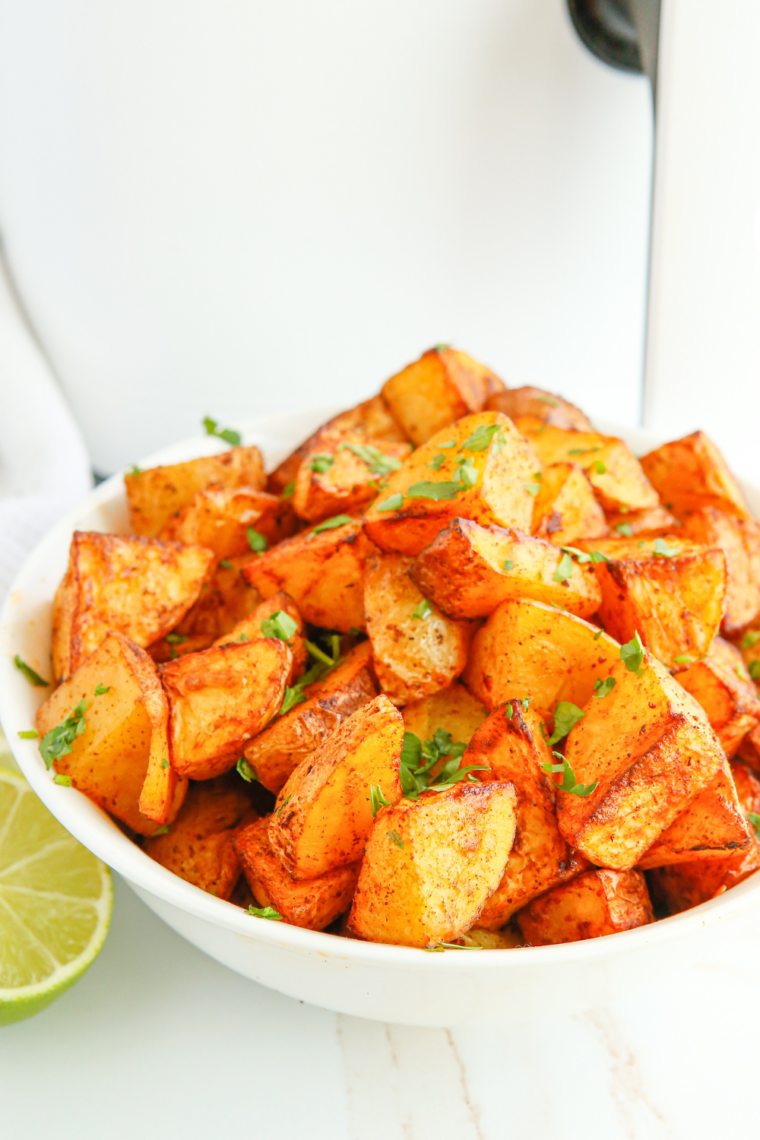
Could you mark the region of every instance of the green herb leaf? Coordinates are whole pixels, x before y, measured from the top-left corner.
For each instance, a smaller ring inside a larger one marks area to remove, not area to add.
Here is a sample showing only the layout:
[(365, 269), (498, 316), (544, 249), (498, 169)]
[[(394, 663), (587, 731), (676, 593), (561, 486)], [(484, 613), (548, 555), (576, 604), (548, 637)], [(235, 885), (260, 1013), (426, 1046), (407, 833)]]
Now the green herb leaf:
[(554, 711), (554, 730), (548, 741), (549, 746), (553, 745), (566, 736), (585, 714), (573, 702), (561, 701), (557, 705)]
[(334, 456), (329, 453), (318, 453), (313, 456), (307, 467), (316, 473), (321, 474), (325, 473), (334, 465)]
[(528, 484), (523, 484), (523, 489), (533, 496), (536, 497), (541, 489), (541, 486), (539, 482), (535, 482)]
[(424, 619), (433, 612), (430, 603), (427, 598), (423, 598), (419, 604), (415, 608), (412, 612), (411, 618), (416, 619)]
[(69, 775), (60, 774), (56, 773), (53, 778), (53, 783), (57, 785), (63, 786), (70, 787), (72, 783), (71, 778)]
[(449, 440), (444, 442), (443, 442), (438, 445), (440, 448), (445, 449), (451, 448), (456, 446), (456, 440)]
[(760, 815), (752, 812), (747, 812), (747, 818), (754, 829), (757, 837), (760, 839)]
[(599, 640), (603, 631), (600, 628), (593, 636), (592, 640), (597, 641)]
[(155, 830), (152, 834), (151, 838), (153, 838), (170, 833), (170, 826), (167, 824), (161, 826)]
[(605, 555), (597, 551), (593, 551), (589, 553), (581, 550), (572, 546), (564, 546), (560, 547), (562, 551), (575, 557), (580, 564), (586, 564), (590, 562), (594, 564), (610, 561)]
[(38, 739), (39, 733), (35, 730), (24, 730), (22, 731), (18, 731), (17, 735), (21, 739)]
[(411, 486), (406, 493), (407, 498), (417, 498), (437, 501), (454, 499), (458, 493), (464, 489), (462, 483), (448, 481), (436, 482), (422, 481)]
[(43, 679), (38, 673), (22, 660), (18, 653), (14, 658), (14, 663), (17, 669), (19, 669), (33, 686), (47, 687), (51, 684)]
[(165, 635), (165, 641), (171, 645), (177, 645), (182, 644), (188, 641), (188, 636), (186, 635), (174, 633), (169, 633)]
[(252, 551), (262, 555), (268, 548), (268, 542), (265, 536), (250, 526), (246, 528), (246, 533), (249, 546)]
[(342, 514), (333, 517), (321, 523), (312, 530), (312, 535), (316, 535), (320, 533), (338, 528), (354, 521), (350, 515)]
[(542, 770), (550, 774), (562, 773), (563, 779), (561, 784), (555, 784), (558, 790), (583, 798), (588, 796), (598, 787), (598, 781), (588, 785), (577, 785), (572, 768), (566, 758), (556, 751), (552, 754), (561, 762), (557, 764), (546, 763), (541, 765)]
[(85, 714), (91, 702), (82, 699), (70, 712), (69, 716), (59, 725), (50, 730), (42, 739), (40, 743), (40, 752), (48, 770), (52, 767), (53, 763), (73, 751), (73, 744), (77, 737), (85, 731), (86, 727)]
[(472, 452), (481, 452), (487, 450), (491, 443), (495, 438), (499, 451), (506, 445), (506, 441), (501, 424), (496, 423), (491, 425), (481, 425), (466, 439), (459, 449), (461, 451), (468, 450)]
[(692, 655), (688, 654), (681, 654), (681, 655), (674, 657), (674, 664), (685, 665), (689, 665), (693, 664), (695, 659)]
[(285, 499), (291, 498), (293, 496), (295, 487), (295, 481), (291, 481), (285, 485), (282, 491), (281, 497)]
[(756, 631), (748, 631), (742, 638), (740, 646), (743, 651), (754, 647), (760, 638), (760, 631)]
[(597, 446), (588, 448), (572, 448), (566, 453), (569, 455), (578, 455), (594, 453), (602, 449), (602, 444)]
[(753, 681), (758, 681), (760, 678), (760, 660), (754, 660), (748, 664), (748, 671), (750, 676)]
[(258, 782), (257, 774), (255, 770), (250, 764), (245, 757), (240, 757), (236, 765), (236, 769), (238, 773), (247, 783)]
[(168, 768), (169, 766), (169, 762), (168, 758), (163, 758), (161, 762), (161, 768), (164, 770)]
[(507, 559), (503, 564), (502, 568), (504, 573), (508, 573), (514, 568), (514, 564), (513, 560)]
[(613, 529), (617, 531), (622, 536), (629, 537), (633, 537), (633, 531), (630, 523), (625, 522), (615, 525)]
[(560, 583), (568, 579), (572, 576), (573, 566), (572, 559), (568, 553), (563, 553), (562, 557), (556, 570), (553, 575), (553, 580)]
[(142, 473), (142, 469), (135, 464), (131, 464), (127, 473), (134, 478)]
[(606, 473), (607, 469), (604, 463), (600, 460), (595, 460), (591, 465), (594, 472), (600, 475)]
[(403, 504), (403, 497), (401, 493), (397, 493), (392, 495), (381, 503), (376, 505), (375, 509), (379, 511), (386, 511), (397, 510), (401, 508)]
[(655, 556), (670, 558), (680, 554), (682, 549), (677, 546), (669, 546), (665, 540), (661, 537), (656, 537), (653, 552)]
[(429, 468), (435, 471), (439, 471), (446, 459), (446, 457), (443, 453), (439, 453), (434, 457), (428, 465)]
[(371, 445), (362, 445), (350, 442), (344, 442), (339, 445), (338, 450), (349, 450), (367, 464), (371, 473), (384, 476), (400, 469), (402, 465), (401, 460), (395, 457), (387, 455), (377, 448)]
[(456, 469), (454, 473), (455, 478), (461, 484), (463, 488), (470, 488), (476, 485), (479, 477), (478, 471), (474, 466), (474, 462), (471, 457), (467, 457)]
[(387, 835), (396, 846), (403, 850), (404, 848), (404, 844), (399, 834), (396, 830), (391, 830), (387, 832)]
[(228, 560), (221, 560), (218, 564), (219, 568), (226, 569), (233, 569), (233, 564)]
[(594, 688), (594, 696), (599, 699), (602, 699), (608, 695), (616, 685), (616, 679), (613, 677), (608, 677), (603, 680), (599, 678), (595, 681)]
[(628, 671), (632, 672), (637, 676), (641, 676), (645, 670), (645, 650), (637, 630), (632, 640), (620, 647), (620, 658), (625, 664)]
[(289, 795), (283, 800), (276, 812), (277, 815), (280, 816), (282, 812), (287, 805), (290, 801), (293, 796)]
[(259, 908), (249, 904), (247, 913), (252, 916), (262, 919), (276, 921), (283, 921), (282, 917), (277, 910), (270, 906), (263, 907)]
[(292, 639), (298, 628), (296, 621), (285, 611), (279, 610), (261, 622), (261, 632), (265, 638), (275, 638), (287, 643)]
[(100, 682), (98, 682), (95, 688), (94, 692), (94, 696), (99, 696), (104, 695), (111, 691), (111, 686), (105, 686)]
[(450, 350), (451, 346), (452, 345), (445, 343), (435, 345), (431, 351), (440, 352), (444, 352)]
[(219, 429), (218, 423), (208, 416), (203, 419), (202, 423), (208, 435), (214, 436), (235, 447), (240, 445), (241, 441), (241, 437), (238, 432), (230, 429)]
[(538, 400), (547, 404), (552, 407), (558, 407), (558, 402), (556, 399), (543, 395), (537, 397)]
[(278, 716), (282, 716), (289, 712), (293, 708), (307, 699), (301, 686), (297, 685), (292, 687), (286, 686), (282, 704), (279, 711)]
[(390, 806), (390, 802), (385, 797), (380, 786), (370, 786), (370, 799), (371, 809), (373, 820), (376, 816), (382, 806)]

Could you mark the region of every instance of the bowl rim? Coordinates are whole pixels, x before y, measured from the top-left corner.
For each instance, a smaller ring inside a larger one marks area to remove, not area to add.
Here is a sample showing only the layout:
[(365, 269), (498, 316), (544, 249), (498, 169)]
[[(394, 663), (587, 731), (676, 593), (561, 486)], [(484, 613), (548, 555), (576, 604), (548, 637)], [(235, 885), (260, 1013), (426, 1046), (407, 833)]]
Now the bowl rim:
[[(95, 488), (47, 533), (27, 558), (13, 582), (0, 613), (0, 719), (10, 749), (23, 775), (49, 810), (79, 841), (127, 880), (180, 910), (253, 941), (348, 964), (449, 971), (531, 970), (643, 951), (653, 942), (669, 942), (742, 912), (760, 900), (760, 875), (754, 875), (723, 894), (692, 909), (645, 926), (601, 938), (549, 946), (512, 948), (479, 955), (445, 951), (433, 953), (416, 948), (367, 942), (297, 927), (283, 922), (255, 920), (241, 908), (210, 895), (154, 862), (122, 832), (112, 819), (81, 792), (54, 784), (40, 756), (36, 740), (20, 740), (17, 733), (25, 728), (45, 694), (29, 686), (12, 662), (26, 625), (46, 620), (49, 635), (49, 616), (30, 619), (21, 606), (25, 593), (33, 590), (44, 567), (66, 558), (73, 529), (95, 510), (125, 502), (121, 470)], [(268, 454), (273, 436), (284, 456), (310, 431), (341, 409), (322, 406), (291, 412), (263, 415), (247, 421), (240, 426), (243, 444), (255, 444)], [(151, 454), (139, 463), (142, 468), (220, 452), (219, 441), (209, 436), (191, 436)], [(648, 432), (602, 421), (599, 430), (625, 438), (635, 451), (658, 446), (660, 441)], [(751, 503), (760, 510), (760, 488), (744, 482)], [(53, 603), (47, 587), (48, 607)]]

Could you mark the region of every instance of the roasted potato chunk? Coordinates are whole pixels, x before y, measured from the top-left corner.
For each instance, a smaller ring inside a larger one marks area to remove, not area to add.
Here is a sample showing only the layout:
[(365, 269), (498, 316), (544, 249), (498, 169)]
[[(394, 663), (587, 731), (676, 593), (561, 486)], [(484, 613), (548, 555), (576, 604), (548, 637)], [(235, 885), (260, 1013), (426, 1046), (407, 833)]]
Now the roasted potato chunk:
[[(175, 817), (184, 797), (186, 785), (169, 766), (168, 704), (155, 668), (147, 654), (121, 634), (113, 632), (41, 706), (36, 719), (43, 757), (58, 773), (69, 777), (72, 785), (139, 834), (148, 835)], [(45, 741), (46, 735), (57, 729), (56, 738)]]
[(743, 739), (760, 721), (760, 704), (755, 687), (748, 675), (739, 649), (720, 638), (716, 638), (705, 657), (678, 673), (678, 681), (702, 706), (728, 757), (733, 756)]
[(324, 678), (304, 687), (304, 701), (271, 723), (247, 745), (244, 755), (262, 785), (277, 795), (295, 769), (334, 733), (336, 729), (358, 709), (372, 700), (378, 691), (371, 658), (370, 642), (363, 642), (348, 653), (342, 663)]
[(491, 770), (478, 773), (483, 782), (513, 783), (516, 794), (516, 827), (514, 844), (501, 882), (485, 904), (478, 919), (478, 925), (486, 929), (499, 929), (530, 900), (585, 868), (585, 861), (574, 858), (559, 830), (554, 803), (554, 787), (542, 769), (543, 764), (554, 765), (552, 751), (541, 735), (539, 715), (515, 700), (494, 711), (476, 732), (467, 750), (464, 763), (482, 765)]
[(550, 542), (528, 536), (517, 530), (492, 526), (484, 527), (470, 520), (456, 518), (438, 534), (431, 544), (423, 550), (409, 570), (409, 576), (425, 597), (432, 601), (449, 617), (460, 620), (487, 617), (504, 599), (527, 598), (558, 606), (583, 617), (591, 617), (601, 604), (601, 592), (590, 564), (580, 565)]
[(528, 532), (531, 525), (534, 495), (540, 487), (540, 465), (533, 451), (507, 418), (494, 411), (466, 417), (440, 432), (417, 450), (388, 480), (386, 489), (368, 510), (364, 524), (367, 535), (384, 551), (418, 555), (454, 517), (468, 518), (485, 525), (512, 526)]
[(578, 786), (593, 787), (589, 795), (558, 792), (558, 826), (567, 841), (595, 864), (622, 871), (634, 866), (694, 797), (706, 788), (725, 761), (723, 750), (702, 709), (650, 652), (642, 651), (638, 658), (618, 661), (610, 675), (616, 683), (601, 700), (594, 697), (583, 707), (583, 718), (570, 730), (564, 753)]
[(357, 433), (326, 432), (320, 440), (317, 448), (305, 456), (296, 476), (292, 502), (298, 517), (314, 523), (344, 512), (355, 514), (361, 512), (376, 498), (380, 490), (379, 482), (393, 471), (398, 470), (411, 451), (410, 443), (387, 441), (373, 441)]
[(297, 531), (298, 521), (291, 503), (268, 493), (247, 488), (208, 488), (199, 492), (179, 515), (171, 519), (160, 535), (161, 539), (197, 544), (212, 550), (218, 559), (227, 559), (251, 552), (251, 540), (256, 544), (256, 549), (263, 549), (293, 535)]
[(255, 821), (238, 833), (235, 842), (251, 892), (260, 907), (271, 906), (290, 924), (315, 930), (323, 930), (349, 908), (354, 893), (359, 872), (359, 863), (334, 868), (315, 878), (297, 881), (282, 867), (271, 846), (268, 834), (270, 817)]
[(503, 390), (503, 384), (491, 371), (464, 353), (445, 346), (439, 346), (424, 353), (420, 359), (389, 379), (382, 388), (382, 395), (395, 420), (400, 424), (406, 435), (416, 446), (423, 444), (443, 428), (461, 418), (481, 411), (487, 398), (496, 392)]
[(379, 788), (386, 802), (395, 803), (403, 794), (399, 778), (399, 763), (404, 729), (401, 715), (385, 696), (379, 696), (357, 710), (293, 772), (279, 794), (275, 812), (270, 821), (269, 836), (272, 847), (281, 863), (295, 879), (313, 879), (335, 868), (352, 864), (361, 858), (373, 821), (370, 788)]
[(633, 537), (663, 535), (677, 530), (680, 525), (679, 521), (661, 505), (638, 511), (607, 512), (606, 518), (610, 531), (617, 537)]
[(364, 598), (367, 629), (380, 688), (394, 703), (402, 705), (412, 700), (418, 700), (448, 686), (459, 677), (465, 666), (472, 633), (470, 624), (453, 621), (428, 602), (409, 577), (412, 559), (401, 555), (383, 553), (378, 551), (367, 558)]
[(101, 644), (109, 631), (121, 632), (142, 649), (161, 638), (177, 624), (197, 599), (213, 560), (213, 554), (205, 548), (75, 530), (72, 540), (67, 571), (55, 595), (52, 643), (53, 667), (56, 678), (61, 681), (71, 675), (83, 660)]
[(525, 435), (543, 464), (576, 463), (584, 470), (602, 507), (607, 511), (642, 510), (659, 505), (657, 493), (648, 480), (639, 462), (622, 440), (592, 432), (583, 433), (563, 430), (527, 417), (520, 417), (516, 422), (517, 428)]
[(469, 743), (473, 735), (489, 714), (480, 701), (473, 697), (463, 685), (457, 683), (415, 702), (407, 704), (402, 711), (406, 731), (414, 734), (422, 741), (433, 738), (439, 729), (449, 733), (453, 742)]
[(181, 878), (217, 897), (228, 900), (234, 890), (242, 867), (234, 844), (237, 826), (252, 814), (248, 797), (242, 787), (242, 782), (235, 776), (235, 784), (230, 778), (222, 777), (201, 783), (191, 783), (184, 804), (168, 833), (147, 839), (144, 844), (146, 854)]
[[(291, 685), (303, 674), (308, 657), (308, 653), (305, 642), (305, 627), (299, 611), (292, 598), (284, 592), (279, 592), (259, 604), (252, 613), (241, 621), (228, 633), (219, 638), (214, 644), (218, 646), (275, 637), (286, 642), (291, 651), (292, 657), (291, 669), (286, 684)], [(290, 626), (287, 619), (296, 626), (291, 634)]]
[(608, 528), (604, 513), (595, 496), (594, 491), (585, 473), (577, 464), (557, 463), (544, 468), (539, 491), (535, 499), (532, 520), (532, 533), (538, 537), (547, 539), (560, 546), (572, 544), (579, 538), (585, 537), (592, 538), (607, 535)]
[(640, 462), (650, 482), (661, 497), (665, 507), (679, 518), (686, 512), (706, 506), (712, 506), (741, 518), (749, 518), (750, 514), (742, 492), (719, 450), (704, 432), (697, 431), (678, 440), (667, 443), (644, 456)]
[(264, 470), (261, 456), (257, 447), (235, 447), (219, 455), (201, 457), (178, 464), (156, 467), (124, 476), (133, 533), (143, 537), (157, 537), (171, 519), (189, 505), (198, 492), (212, 486), (220, 488), (246, 487), (261, 491), (264, 485)]
[(531, 903), (514, 917), (528, 946), (536, 946), (578, 941), (607, 935), (645, 925), (653, 921), (654, 917), (645, 879), (642, 873), (636, 870), (618, 871), (598, 869), (585, 872), (568, 883), (556, 887)]
[(291, 649), (276, 637), (213, 647), (203, 652), (186, 656), (160, 666), (160, 674), (169, 699), (171, 756), (172, 767), (182, 775), (204, 780), (221, 774), (234, 766), (249, 741), (275, 716), (281, 705), (292, 662)]
[(592, 546), (608, 559), (594, 566), (602, 593), (599, 619), (609, 634), (622, 642), (628, 642), (638, 632), (644, 644), (668, 667), (676, 668), (706, 654), (721, 625), (727, 580), (725, 557), (721, 550), (702, 546), (671, 536), (662, 539), (624, 539), (578, 540), (581, 547), (588, 550)]
[(540, 603), (526, 600), (510, 600), (500, 604), (474, 638), (463, 680), (472, 693), (491, 710), (511, 699), (531, 697), (534, 708), (545, 717), (550, 717), (558, 701), (568, 701), (582, 707), (591, 697), (597, 680), (606, 678), (619, 658), (620, 646), (599, 629), (583, 620)]
[(364, 566), (368, 545), (359, 523), (351, 520), (342, 525), (329, 527), (324, 524), (285, 541), (248, 564), (243, 572), (246, 579), (266, 599), (281, 590), (293, 598), (306, 622), (325, 628), (342, 632), (364, 628)]
[(590, 422), (582, 411), (568, 401), (557, 395), (535, 387), (525, 386), (495, 392), (485, 401), (484, 410), (498, 411), (513, 419), (528, 416), (561, 429), (590, 433), (593, 429)]
[(267, 488), (270, 492), (281, 495), (295, 480), (302, 462), (310, 452), (320, 451), (324, 437), (336, 433), (355, 432), (372, 441), (406, 442), (406, 437), (390, 413), (382, 397), (377, 395), (353, 408), (341, 413), (323, 425), (292, 453), (269, 475)]
[(494, 783), (486, 784), (460, 783), (441, 793), (428, 792), (416, 801), (406, 800), (379, 811), (368, 841), (348, 925), (352, 934), (371, 941), (427, 948), (460, 937), (475, 924), (486, 901), (502, 879), (515, 835), (515, 790), (510, 784)]
[(725, 633), (735, 632), (754, 620), (760, 611), (760, 527), (754, 519), (741, 518), (710, 506), (685, 514), (682, 533), (688, 539), (712, 548), (717, 547), (724, 552), (728, 572), (724, 614), (722, 628)]

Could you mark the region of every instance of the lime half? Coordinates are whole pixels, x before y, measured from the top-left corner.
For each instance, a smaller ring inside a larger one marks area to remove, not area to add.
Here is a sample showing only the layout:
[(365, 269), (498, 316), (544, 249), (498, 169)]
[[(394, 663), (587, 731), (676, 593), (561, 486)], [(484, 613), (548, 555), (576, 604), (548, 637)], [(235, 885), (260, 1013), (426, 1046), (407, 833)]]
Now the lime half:
[(100, 952), (109, 928), (113, 897), (110, 872), (103, 863), (78, 843), (48, 811), (21, 776), (0, 768), (0, 1026), (30, 1017), (51, 1003), (79, 979)]

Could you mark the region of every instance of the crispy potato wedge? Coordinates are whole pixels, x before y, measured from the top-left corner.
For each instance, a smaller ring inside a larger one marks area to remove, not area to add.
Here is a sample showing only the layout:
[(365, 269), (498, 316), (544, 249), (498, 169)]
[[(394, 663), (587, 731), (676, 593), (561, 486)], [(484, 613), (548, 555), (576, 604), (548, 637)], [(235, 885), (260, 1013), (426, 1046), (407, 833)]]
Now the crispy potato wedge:
[(304, 520), (315, 522), (344, 513), (354, 514), (362, 512), (377, 496), (380, 490), (379, 483), (391, 472), (398, 469), (411, 452), (411, 444), (404, 442), (373, 440), (358, 433), (324, 432), (316, 449), (307, 453), (296, 475), (292, 502), (297, 515)]
[(380, 688), (394, 703), (402, 705), (448, 687), (463, 672), (473, 631), (468, 623), (454, 621), (430, 604), (409, 577), (412, 558), (377, 551), (367, 558), (364, 588), (364, 600), (367, 629)]
[(760, 525), (753, 519), (736, 517), (711, 505), (684, 514), (682, 532), (686, 538), (698, 543), (723, 550), (726, 559), (728, 575), (722, 630), (727, 633), (735, 632), (754, 620), (760, 611)]
[(52, 652), (54, 674), (59, 681), (67, 678), (103, 641), (109, 631), (121, 632), (143, 649), (161, 638), (177, 624), (197, 599), (213, 561), (213, 553), (201, 547), (75, 530), (71, 543), (68, 568), (55, 596), (53, 612)]
[(200, 545), (212, 550), (218, 559), (227, 559), (251, 552), (249, 533), (251, 528), (269, 545), (274, 545), (297, 532), (298, 522), (291, 502), (252, 488), (212, 488), (201, 490), (180, 514), (171, 519), (160, 535), (162, 539)]
[(658, 660), (645, 650), (635, 673), (627, 667), (637, 662), (618, 661), (610, 674), (616, 683), (601, 700), (594, 696), (583, 708), (584, 716), (570, 731), (564, 752), (578, 785), (595, 787), (586, 796), (559, 791), (557, 799), (559, 827), (567, 842), (597, 865), (623, 871), (635, 865), (695, 796), (706, 788), (725, 762), (724, 752), (702, 709)]
[(591, 698), (596, 680), (606, 678), (619, 658), (620, 647), (612, 638), (584, 620), (537, 602), (525, 600), (510, 600), (500, 604), (474, 638), (463, 680), (471, 692), (491, 710), (509, 700), (530, 697), (534, 708), (544, 717), (550, 717), (558, 701), (569, 701), (581, 707)]
[(704, 432), (697, 431), (678, 440), (667, 443), (643, 456), (641, 463), (647, 477), (662, 499), (664, 506), (680, 518), (684, 513), (706, 506), (712, 506), (741, 518), (749, 518), (750, 514), (742, 492), (719, 450)]
[(265, 599), (280, 591), (286, 592), (293, 598), (306, 622), (332, 630), (348, 633), (352, 628), (364, 630), (364, 565), (369, 546), (359, 522), (352, 521), (339, 526), (320, 530), (319, 526), (285, 541), (248, 564), (243, 572), (245, 578)]
[(559, 830), (554, 802), (554, 787), (540, 766), (555, 763), (551, 749), (541, 736), (539, 715), (515, 700), (494, 711), (476, 732), (466, 752), (463, 763), (484, 765), (491, 770), (478, 773), (482, 782), (512, 783), (516, 793), (516, 827), (514, 845), (500, 883), (485, 904), (478, 919), (478, 926), (487, 929), (499, 929), (530, 900), (588, 867), (586, 861), (573, 856)]
[(337, 728), (355, 712), (377, 695), (378, 689), (373, 667), (370, 642), (363, 642), (348, 653), (341, 664), (321, 680), (304, 687), (305, 701), (272, 722), (247, 745), (244, 755), (262, 785), (277, 795), (295, 769), (334, 733)]
[(283, 592), (278, 592), (259, 604), (252, 613), (234, 626), (232, 630), (215, 641), (216, 646), (252, 641), (280, 635), (267, 626), (278, 614), (284, 613), (295, 622), (296, 630), (290, 638), (285, 639), (292, 655), (292, 665), (287, 680), (289, 686), (304, 673), (308, 656), (305, 640), (306, 635), (304, 624), (297, 606), (291, 597)]
[(585, 473), (576, 463), (557, 463), (544, 468), (540, 488), (534, 503), (531, 531), (538, 537), (547, 539), (560, 546), (573, 544), (579, 537), (591, 538), (607, 535), (608, 528), (604, 513), (595, 496), (594, 491)]
[(721, 550), (702, 546), (673, 536), (651, 539), (612, 538), (589, 541), (579, 540), (579, 547), (589, 550), (593, 547), (609, 560), (594, 566), (602, 593), (599, 619), (610, 635), (621, 642), (627, 642), (638, 632), (644, 644), (669, 668), (678, 668), (706, 654), (721, 625), (727, 580), (725, 556)]
[(248, 743), (276, 714), (281, 705), (287, 680), (292, 666), (291, 649), (276, 637), (213, 647), (203, 652), (186, 656), (160, 666), (160, 675), (169, 699), (171, 756), (172, 767), (182, 775), (205, 779), (220, 775), (234, 766)]
[(655, 920), (644, 875), (636, 870), (618, 871), (598, 869), (586, 872), (535, 900), (514, 917), (527, 945), (536, 946), (578, 941), (604, 936), (648, 924)]
[(642, 510), (659, 505), (658, 494), (649, 482), (639, 462), (622, 440), (592, 432), (565, 431), (529, 417), (520, 417), (514, 423), (530, 443), (543, 464), (576, 463), (584, 470), (604, 511)]
[(737, 758), (740, 760), (756, 773), (760, 774), (760, 724), (754, 728), (745, 736), (740, 744), (736, 754)]
[(438, 729), (450, 733), (453, 742), (469, 743), (473, 735), (487, 717), (487, 710), (462, 684), (456, 683), (418, 701), (407, 704), (402, 710), (406, 732), (413, 733), (423, 742), (434, 737)]
[(601, 593), (591, 564), (580, 565), (550, 542), (525, 535), (521, 531), (494, 526), (484, 527), (470, 520), (456, 518), (420, 554), (409, 570), (409, 576), (425, 597), (432, 601), (449, 617), (460, 620), (486, 617), (505, 599), (527, 598), (563, 608), (582, 617), (590, 617), (597, 611), (601, 602)]
[(610, 531), (614, 537), (637, 537), (659, 535), (664, 535), (676, 531), (680, 525), (679, 521), (661, 505), (638, 511), (630, 511), (608, 512), (606, 518)]
[(495, 411), (466, 417), (440, 432), (417, 450), (387, 481), (387, 488), (369, 508), (364, 523), (366, 534), (383, 550), (417, 556), (454, 517), (468, 518), (485, 525), (516, 527), (526, 532), (530, 530), (534, 496), (540, 487), (540, 465), (533, 451), (507, 418)]
[(268, 833), (270, 816), (256, 821), (239, 832), (235, 841), (245, 875), (257, 904), (261, 907), (272, 906), (288, 924), (315, 930), (323, 930), (348, 909), (354, 894), (359, 873), (360, 863), (336, 867), (315, 878), (297, 881), (282, 867), (271, 846)]
[(219, 898), (230, 899), (240, 875), (241, 865), (234, 842), (238, 826), (253, 815), (248, 798), (240, 780), (221, 777), (201, 783), (191, 783), (184, 803), (168, 833), (147, 839), (143, 845), (146, 854), (184, 880)]
[(76, 718), (81, 731), (71, 739), (70, 750), (54, 761), (55, 772), (70, 777), (72, 785), (139, 834), (150, 835), (160, 826), (172, 820), (180, 807), (188, 785), (169, 768), (168, 703), (154, 665), (146, 653), (121, 634), (112, 632), (106, 636), (101, 644), (47, 700), (37, 712), (36, 727), (41, 738), (66, 721), (82, 701), (86, 703), (83, 716)]
[(760, 702), (757, 691), (746, 670), (739, 649), (720, 638), (716, 637), (704, 658), (678, 673), (677, 678), (680, 684), (695, 697), (704, 710), (728, 757), (734, 756), (743, 738), (760, 722)]
[(395, 803), (403, 795), (398, 773), (404, 728), (401, 714), (382, 694), (358, 709), (293, 772), (279, 794), (276, 809), (269, 826), (269, 838), (278, 859), (296, 880), (315, 878), (335, 868), (348, 865), (360, 859), (373, 821), (370, 796), (370, 787), (379, 787), (387, 803)]
[(557, 395), (535, 387), (525, 386), (519, 388), (505, 389), (496, 392), (487, 398), (483, 410), (492, 410), (501, 412), (513, 420), (527, 416), (562, 429), (589, 432), (593, 431), (592, 425), (583, 412), (568, 401)]
[(440, 346), (424, 353), (421, 358), (392, 377), (383, 385), (382, 395), (392, 415), (415, 446), (423, 444), (443, 428), (461, 418), (481, 411), (487, 398), (504, 388), (503, 383), (487, 368), (464, 353), (445, 346)]
[(502, 879), (515, 835), (515, 789), (509, 784), (459, 783), (445, 792), (424, 794), (418, 801), (405, 800), (379, 812), (370, 834), (348, 923), (349, 931), (362, 939), (424, 948), (459, 938), (474, 925), (486, 901)]
[(740, 804), (729, 764), (726, 760), (708, 786), (692, 800), (637, 863), (641, 870), (698, 859), (723, 858), (748, 850), (751, 842), (750, 832)]
[(246, 487), (261, 490), (264, 485), (264, 471), (261, 455), (257, 447), (235, 447), (224, 453), (203, 457), (177, 464), (152, 468), (123, 476), (130, 512), (133, 534), (144, 537), (157, 537), (171, 519), (189, 505), (198, 492), (212, 486), (223, 488)]
[(375, 396), (353, 408), (341, 413), (323, 425), (281, 463), (268, 477), (267, 489), (274, 494), (282, 495), (290, 483), (294, 483), (302, 462), (310, 452), (320, 451), (324, 437), (336, 433), (356, 432), (375, 443), (379, 441), (406, 442), (406, 437), (390, 413), (382, 397)]

